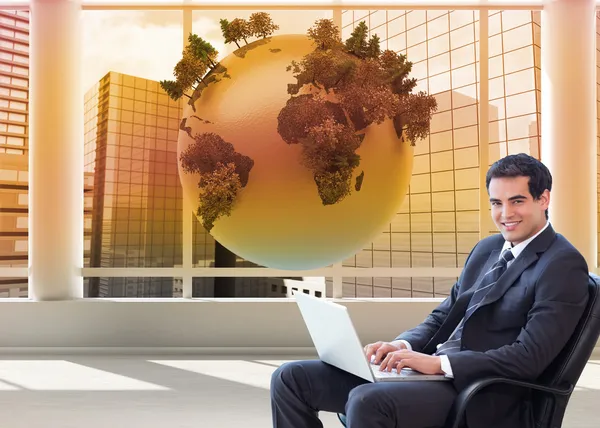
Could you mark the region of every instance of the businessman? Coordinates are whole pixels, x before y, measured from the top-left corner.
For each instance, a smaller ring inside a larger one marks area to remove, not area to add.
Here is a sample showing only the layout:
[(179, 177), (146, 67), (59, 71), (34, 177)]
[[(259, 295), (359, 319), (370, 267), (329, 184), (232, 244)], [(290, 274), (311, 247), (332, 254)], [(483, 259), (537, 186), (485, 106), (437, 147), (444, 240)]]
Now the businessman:
[[(425, 428), (442, 427), (457, 394), (474, 380), (491, 376), (501, 376), (524, 380), (535, 380), (558, 354), (570, 337), (587, 303), (588, 268), (582, 255), (562, 236), (554, 231), (547, 218), (552, 182), (551, 173), (541, 162), (525, 154), (507, 156), (494, 163), (487, 173), (486, 182), (493, 220), (500, 233), (481, 240), (469, 254), (460, 277), (445, 300), (418, 326), (401, 334), (391, 342), (379, 342), (365, 346), (366, 358), (374, 357), (381, 370), (397, 370), (406, 367), (428, 374), (445, 374), (451, 382), (393, 382), (371, 383), (320, 361), (301, 361), (284, 364), (273, 374), (271, 382), (271, 402), (274, 428), (322, 428), (318, 411), (346, 413), (348, 428)], [(468, 428), (533, 428), (532, 409), (527, 391), (510, 386), (492, 386), (478, 394), (468, 408), (466, 417)]]

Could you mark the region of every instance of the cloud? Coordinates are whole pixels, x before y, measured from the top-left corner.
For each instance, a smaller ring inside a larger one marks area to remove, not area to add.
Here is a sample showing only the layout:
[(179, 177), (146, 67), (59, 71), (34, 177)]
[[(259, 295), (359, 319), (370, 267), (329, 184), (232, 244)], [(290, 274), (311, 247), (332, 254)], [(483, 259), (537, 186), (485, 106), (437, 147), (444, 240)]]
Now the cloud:
[[(173, 68), (180, 58), (183, 45), (182, 11), (84, 11), (83, 16), (83, 88), (86, 92), (105, 75), (110, 71), (118, 72), (157, 81), (172, 78)], [(238, 18), (248, 19), (252, 11), (210, 10), (210, 11), (193, 11), (192, 31), (212, 43), (222, 58), (235, 50), (235, 44), (225, 45), (221, 33), (219, 21), (222, 17), (231, 20)], [(332, 11), (320, 11), (283, 11), (269, 11), (276, 24), (280, 26), (279, 34), (305, 34), (316, 19), (332, 17)]]
[[(150, 79), (157, 80), (168, 78), (172, 73), (173, 67), (181, 55), (183, 37), (181, 24), (160, 25), (145, 22), (142, 15), (149, 13), (113, 11), (107, 12), (89, 11), (84, 13), (83, 22), (83, 83), (85, 92), (96, 83), (109, 71), (114, 71)], [(168, 12), (159, 12), (168, 15)]]

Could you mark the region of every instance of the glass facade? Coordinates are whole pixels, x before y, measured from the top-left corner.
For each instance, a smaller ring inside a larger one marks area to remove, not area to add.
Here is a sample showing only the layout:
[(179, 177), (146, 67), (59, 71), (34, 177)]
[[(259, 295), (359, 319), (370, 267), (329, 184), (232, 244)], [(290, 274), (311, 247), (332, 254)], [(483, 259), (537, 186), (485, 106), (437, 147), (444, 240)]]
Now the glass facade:
[[(110, 72), (85, 96), (85, 170), (94, 174), (94, 189), (90, 262), (90, 267), (174, 267), (181, 264), (182, 251), (181, 192), (177, 172), (176, 149), (181, 106), (168, 98), (156, 82), (132, 76)], [(167, 297), (173, 296), (173, 278), (91, 278), (88, 295), (92, 297), (112, 296)]]
[[(379, 11), (349, 10), (342, 13), (342, 38), (348, 38), (356, 25), (363, 20), (371, 33), (380, 36), (382, 49), (389, 49), (405, 55), (413, 64), (411, 76), (419, 80), (415, 90), (423, 90), (436, 97), (438, 108), (432, 119), (429, 137), (416, 143), (414, 165), (409, 192), (392, 222), (375, 240), (354, 256), (344, 261), (343, 265), (350, 267), (462, 267), (465, 258), (479, 239), (479, 144), (478, 89), (479, 12), (466, 10), (444, 11)], [(491, 11), (489, 17), (489, 164), (508, 154), (523, 152), (538, 157), (540, 152), (540, 11)], [(456, 278), (343, 278), (343, 295), (350, 297), (439, 297), (447, 295)], [(498, 233), (490, 219), (486, 226), (489, 233)]]

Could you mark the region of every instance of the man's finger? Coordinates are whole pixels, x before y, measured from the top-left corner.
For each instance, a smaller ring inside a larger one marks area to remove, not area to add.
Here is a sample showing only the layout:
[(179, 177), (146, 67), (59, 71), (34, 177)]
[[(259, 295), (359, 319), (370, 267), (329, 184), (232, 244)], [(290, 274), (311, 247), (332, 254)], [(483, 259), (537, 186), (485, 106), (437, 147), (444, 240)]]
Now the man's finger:
[(393, 369), (398, 359), (397, 354), (395, 353), (389, 353), (385, 360), (386, 361), (385, 368), (386, 371), (391, 372)]
[(382, 371), (384, 370), (387, 365), (388, 357), (389, 359), (389, 354), (379, 363), (377, 363), (377, 361), (374, 362), (377, 364), (379, 364), (379, 370)]
[(396, 355), (396, 357), (393, 362), (393, 363), (390, 368), (391, 368), (392, 371), (393, 369), (398, 367), (398, 365), (401, 365), (404, 360), (405, 357), (401, 356), (403, 355)]
[(378, 365), (380, 361), (383, 360), (385, 354), (384, 347), (382, 346), (380, 347), (379, 347), (375, 353), (375, 359), (374, 363)]
[(389, 372), (393, 371), (394, 368), (398, 362), (398, 360), (397, 358), (393, 358), (388, 362), (387, 371)]
[(375, 353), (378, 348), (377, 347), (375, 344), (370, 344), (365, 347), (366, 351), (367, 361), (368, 359), (369, 363), (372, 357)]
[(400, 373), (403, 368), (408, 367), (410, 368), (411, 366), (411, 359), (402, 359), (397, 363), (396, 368), (397, 372)]
[(381, 370), (385, 370), (390, 371), (393, 367), (392, 362), (394, 357), (394, 353), (388, 353), (384, 359), (383, 360), (380, 367)]

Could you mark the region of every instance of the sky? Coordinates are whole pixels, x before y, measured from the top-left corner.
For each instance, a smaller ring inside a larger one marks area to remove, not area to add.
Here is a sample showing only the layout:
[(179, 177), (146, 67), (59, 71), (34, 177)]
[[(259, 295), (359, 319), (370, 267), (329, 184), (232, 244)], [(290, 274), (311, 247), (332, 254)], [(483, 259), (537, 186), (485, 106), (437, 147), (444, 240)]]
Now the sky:
[[(182, 11), (83, 11), (83, 88), (85, 93), (108, 72), (113, 71), (154, 80), (173, 79), (173, 68), (180, 58), (183, 45)], [(220, 59), (235, 50), (235, 44), (224, 45), (218, 19), (248, 18), (253, 11), (229, 11), (193, 11), (193, 32), (212, 43), (219, 52)], [(268, 11), (276, 24), (281, 27), (275, 34), (305, 34), (318, 18), (332, 18), (332, 11), (317, 11), (296, 10), (292, 11)]]

